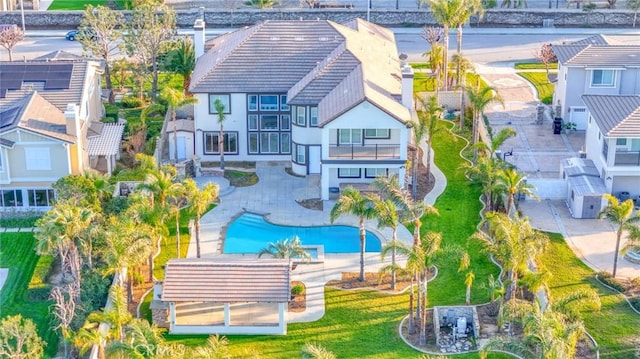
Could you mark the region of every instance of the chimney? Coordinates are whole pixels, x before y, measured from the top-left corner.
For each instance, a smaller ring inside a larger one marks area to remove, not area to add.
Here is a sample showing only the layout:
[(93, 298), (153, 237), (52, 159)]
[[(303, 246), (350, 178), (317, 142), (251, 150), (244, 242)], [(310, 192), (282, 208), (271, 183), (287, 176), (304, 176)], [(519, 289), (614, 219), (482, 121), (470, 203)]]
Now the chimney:
[(194, 45), (195, 55), (196, 59), (203, 55), (205, 51), (205, 23), (204, 18), (195, 19), (194, 28)]
[(407, 64), (403, 63), (401, 70), (402, 71), (401, 90), (401, 96), (402, 104), (406, 107), (410, 109), (414, 109), (413, 86), (414, 73), (412, 68)]
[(80, 126), (79, 111), (78, 107), (73, 103), (68, 104), (64, 113), (66, 124), (66, 132), (70, 135), (76, 137), (80, 136), (81, 132)]

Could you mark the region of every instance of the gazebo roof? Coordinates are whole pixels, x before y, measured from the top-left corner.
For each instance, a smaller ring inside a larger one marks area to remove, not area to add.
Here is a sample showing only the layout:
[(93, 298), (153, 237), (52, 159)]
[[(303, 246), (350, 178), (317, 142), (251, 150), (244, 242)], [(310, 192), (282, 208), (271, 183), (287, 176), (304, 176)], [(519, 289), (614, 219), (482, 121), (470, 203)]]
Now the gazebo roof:
[(288, 302), (290, 298), (290, 265), (289, 260), (281, 259), (235, 259), (221, 259), (217, 258), (203, 259), (191, 258), (187, 259), (173, 259), (168, 262), (165, 268), (165, 276), (161, 301), (170, 302), (199, 301), (222, 303), (255, 302), (273, 302), (277, 303)]

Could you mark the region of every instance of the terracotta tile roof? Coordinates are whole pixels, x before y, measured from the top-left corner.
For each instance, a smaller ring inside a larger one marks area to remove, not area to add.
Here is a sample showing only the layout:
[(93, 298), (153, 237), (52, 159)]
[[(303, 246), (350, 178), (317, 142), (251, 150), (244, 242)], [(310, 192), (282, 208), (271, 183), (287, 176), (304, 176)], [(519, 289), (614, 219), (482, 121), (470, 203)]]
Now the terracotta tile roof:
[(165, 268), (165, 278), (163, 284), (162, 301), (169, 302), (200, 301), (222, 303), (253, 302), (273, 302), (277, 303), (288, 302), (290, 298), (290, 272), (289, 261), (284, 259), (242, 259), (238, 258), (230, 259), (222, 259), (218, 258), (204, 259), (190, 258), (188, 259), (170, 259)]
[(103, 126), (101, 135), (89, 137), (88, 142), (87, 154), (90, 156), (104, 156), (117, 155), (119, 152), (121, 141), (124, 129), (124, 124), (108, 123)]
[(582, 98), (592, 117), (602, 133), (607, 137), (636, 138), (640, 138), (640, 96), (636, 95), (583, 95)]

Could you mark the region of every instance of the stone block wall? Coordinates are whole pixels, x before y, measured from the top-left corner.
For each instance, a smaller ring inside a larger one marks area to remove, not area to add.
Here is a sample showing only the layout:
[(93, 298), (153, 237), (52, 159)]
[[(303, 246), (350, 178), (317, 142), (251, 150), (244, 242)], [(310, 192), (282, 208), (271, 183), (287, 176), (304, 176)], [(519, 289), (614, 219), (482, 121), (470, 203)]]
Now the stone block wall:
[(152, 323), (159, 327), (164, 328), (169, 328), (169, 304), (158, 300), (153, 300), (150, 305), (151, 313), (152, 311)]
[[(480, 22), (481, 26), (495, 26), (542, 27), (544, 21), (550, 22), (559, 27), (631, 27), (633, 20), (633, 13), (627, 9), (601, 10), (589, 12), (572, 9), (492, 9), (487, 11)], [(342, 22), (356, 17), (367, 18), (367, 9), (244, 9), (240, 10), (218, 9), (206, 9), (205, 20), (208, 28), (223, 27), (237, 27), (255, 24), (268, 19), (289, 20), (305, 20), (328, 19), (337, 22)], [(78, 27), (84, 11), (25, 11), (25, 23), (27, 29), (69, 29)], [(384, 26), (413, 26), (436, 25), (432, 15), (428, 10), (408, 9), (403, 10), (373, 9), (370, 12), (370, 20)], [(182, 28), (191, 28), (199, 13), (198, 9), (177, 12), (177, 25)], [(21, 24), (21, 18), (19, 10), (9, 12), (0, 12), (0, 24)], [(478, 19), (472, 18), (470, 23), (476, 26)], [(123, 11), (126, 19), (130, 16), (130, 11)]]

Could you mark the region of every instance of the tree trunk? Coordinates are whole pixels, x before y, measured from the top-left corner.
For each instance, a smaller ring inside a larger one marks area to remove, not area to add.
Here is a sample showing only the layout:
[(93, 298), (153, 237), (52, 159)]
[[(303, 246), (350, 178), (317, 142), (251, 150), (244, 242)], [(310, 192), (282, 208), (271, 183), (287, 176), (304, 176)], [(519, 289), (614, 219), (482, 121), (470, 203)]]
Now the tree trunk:
[(449, 29), (448, 25), (444, 25), (443, 48), (443, 60), (444, 82), (444, 91), (448, 91), (448, 57), (449, 35)]
[(413, 243), (413, 247), (415, 248), (420, 246), (421, 245), (420, 234), (420, 225), (417, 223), (421, 223), (419, 218), (415, 220), (414, 221)]
[(614, 278), (616, 277), (618, 260), (618, 256), (620, 248), (619, 249), (622, 235), (622, 230), (623, 230), (622, 226), (620, 226), (616, 234), (616, 244), (614, 254), (614, 261), (612, 275)]
[(180, 217), (179, 214), (180, 210), (178, 204), (176, 204), (177, 208), (176, 215), (176, 239), (177, 249), (177, 253), (176, 257), (179, 258), (180, 258), (181, 255), (180, 250), (180, 240), (181, 242), (180, 234), (180, 230), (179, 221)]
[(396, 288), (396, 268), (395, 270), (396, 262), (396, 249), (397, 241), (396, 234), (396, 230), (394, 227), (392, 238), (393, 236), (392, 242), (393, 240), (394, 246), (392, 252), (392, 264), (391, 283), (391, 290), (395, 290)]
[(201, 257), (200, 246), (200, 216), (197, 216), (195, 224), (196, 240), (197, 258), (199, 258)]
[(419, 339), (419, 343), (422, 347), (426, 345), (426, 318), (427, 296), (427, 289), (428, 277), (429, 267), (425, 271), (424, 276), (422, 293), (421, 310), (421, 315), (420, 319), (421, 321)]
[(412, 199), (415, 200), (417, 195), (417, 187), (418, 179), (417, 181), (418, 165), (418, 153), (420, 150), (419, 143), (416, 143), (416, 149), (414, 153), (414, 157), (412, 165)]
[(360, 220), (360, 275), (359, 279), (361, 282), (365, 281), (365, 274), (364, 270), (365, 262), (365, 255), (366, 235), (366, 231), (364, 225), (364, 217), (361, 217)]
[(415, 334), (414, 310), (414, 294), (415, 276), (411, 276), (411, 285), (409, 299), (409, 316), (408, 333), (411, 334)]
[(223, 172), (225, 168), (224, 159), (224, 135), (223, 126), (222, 122), (220, 123), (219, 140), (220, 162), (220, 167)]
[(471, 285), (467, 285), (466, 290), (466, 301), (465, 299), (466, 305), (470, 305), (471, 288)]
[(110, 68), (109, 61), (108, 59), (105, 59), (105, 73), (104, 71), (105, 83), (106, 89), (109, 90), (109, 94), (108, 101), (111, 105), (115, 103), (115, 95), (113, 92), (113, 86), (111, 78), (111, 72)]
[(154, 103), (157, 97), (158, 79), (158, 67), (157, 60), (156, 56), (152, 56), (152, 69), (153, 73), (152, 75), (152, 79), (151, 98)]
[(426, 165), (426, 178), (428, 182), (430, 179), (430, 171), (431, 153), (432, 134), (430, 133), (429, 132), (429, 137), (427, 141), (426, 142), (427, 149), (426, 150), (426, 161), (425, 159)]
[(177, 164), (178, 160), (178, 153), (177, 132), (177, 121), (175, 109), (171, 108), (172, 114), (173, 130), (174, 150), (174, 160)]

